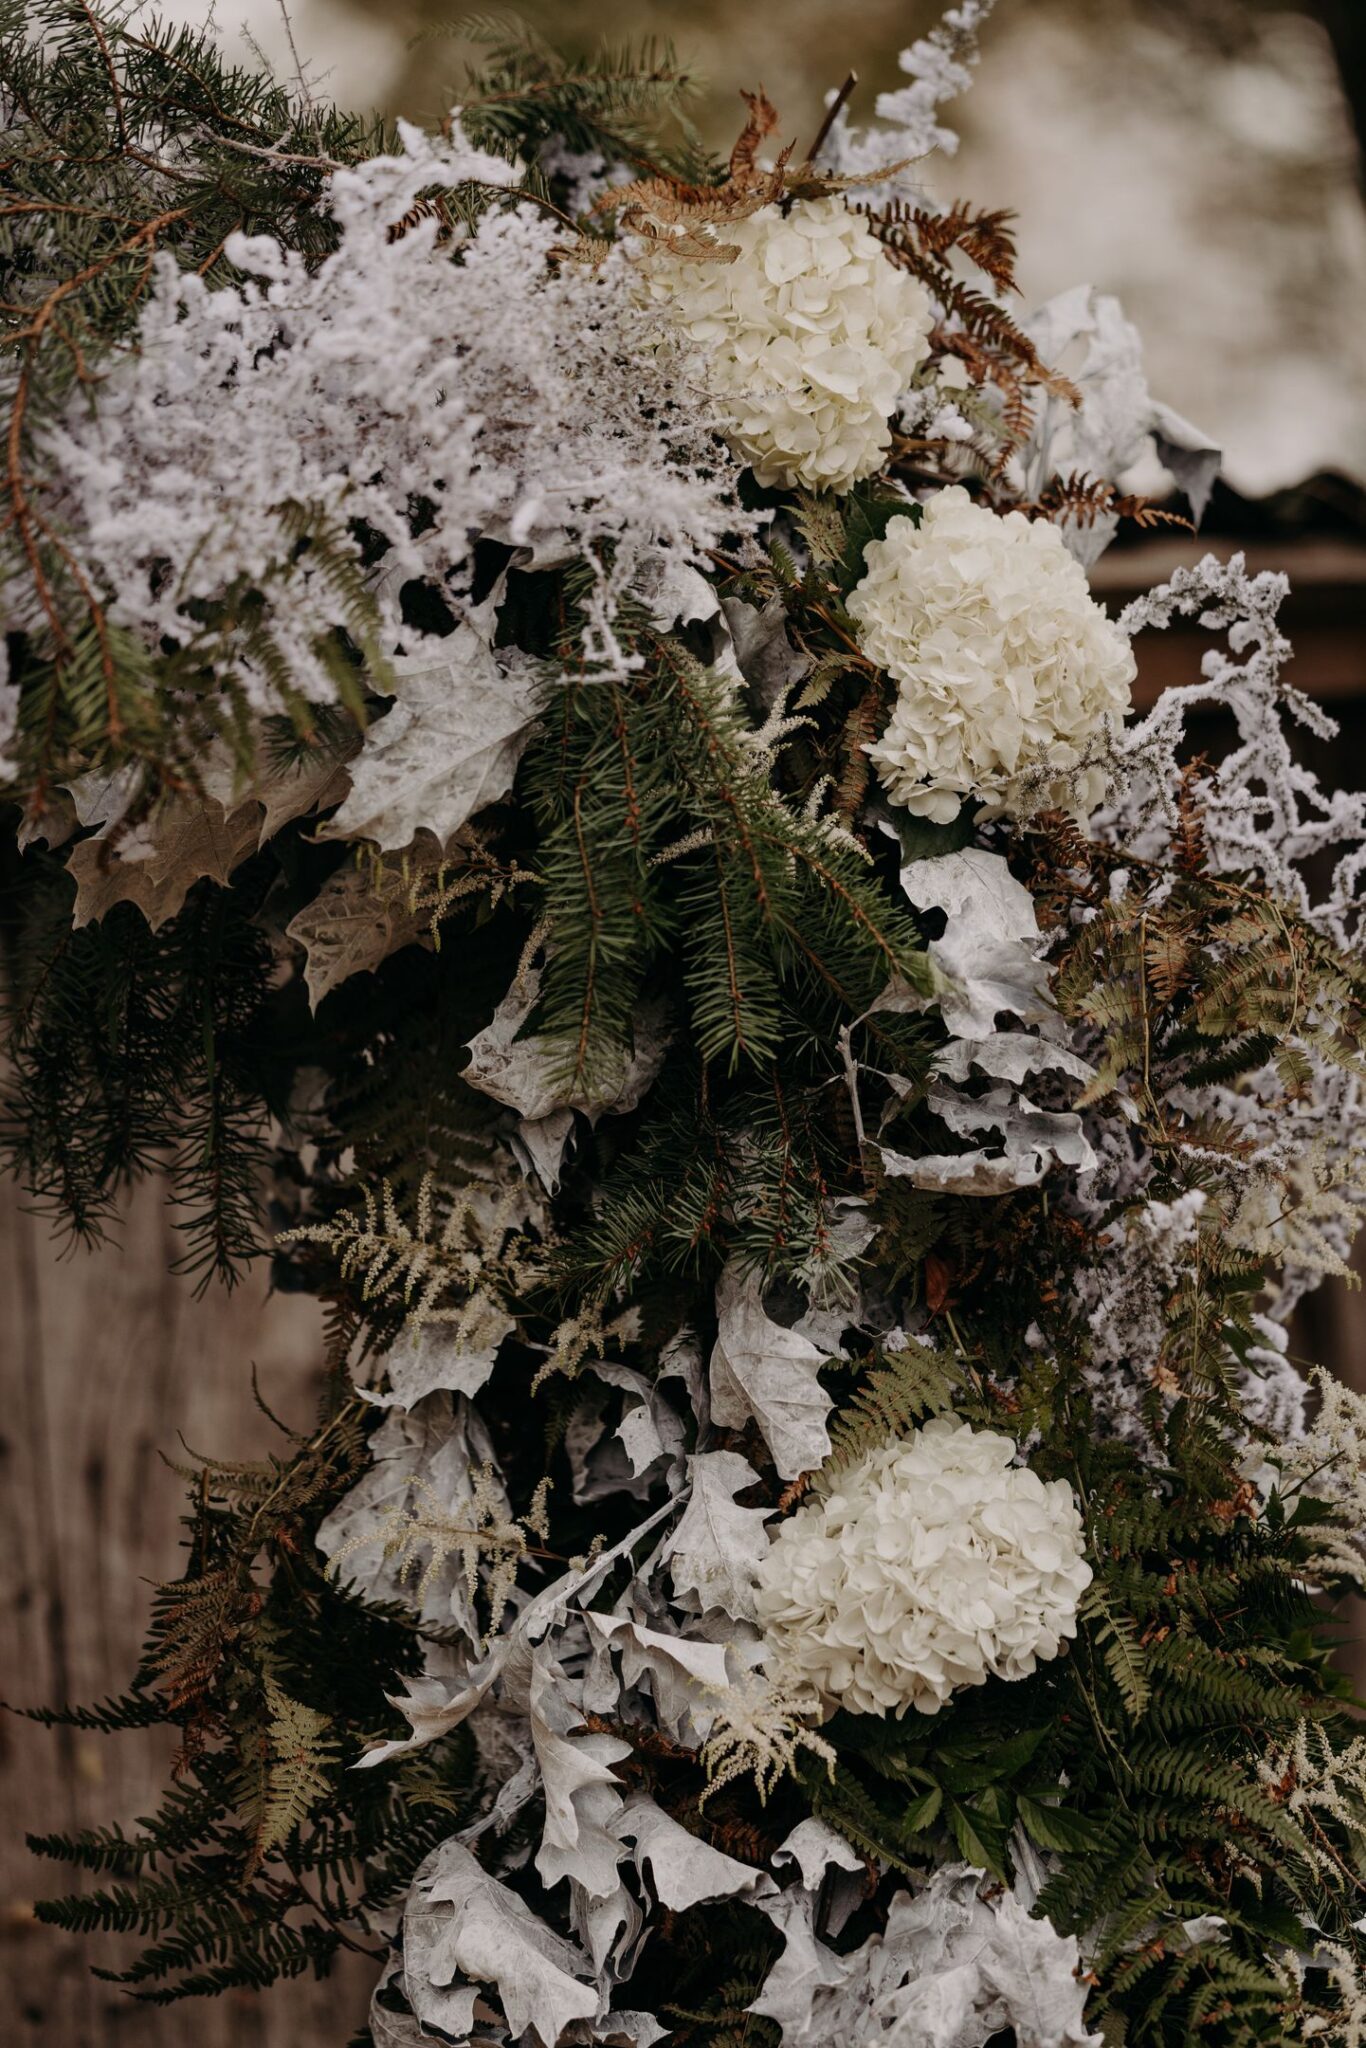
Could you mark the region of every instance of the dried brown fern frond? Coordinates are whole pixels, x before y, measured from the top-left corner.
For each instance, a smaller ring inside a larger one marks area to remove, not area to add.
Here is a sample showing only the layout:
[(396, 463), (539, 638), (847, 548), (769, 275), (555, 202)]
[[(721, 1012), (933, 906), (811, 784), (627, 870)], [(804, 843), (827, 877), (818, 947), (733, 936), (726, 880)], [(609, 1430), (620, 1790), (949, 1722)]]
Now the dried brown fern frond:
[(572, 262), (582, 264), (593, 270), (600, 270), (613, 248), (609, 239), (584, 233), (573, 242), (553, 244), (548, 253), (553, 262)]
[(1181, 873), (1189, 878), (1204, 872), (1207, 855), (1204, 790), (1210, 774), (1209, 758), (1202, 753), (1184, 765), (1177, 795), (1177, 824), (1171, 840), (1171, 855)]
[[(954, 340), (961, 335), (979, 346), (976, 357), (964, 361), (990, 364), (994, 382), (1003, 366), (1012, 366), (1018, 380), (1035, 384), (1075, 406), (1082, 401), (1074, 384), (1044, 363), (1034, 343), (996, 299), (954, 275), (928, 236), (924, 211), (894, 200), (883, 207), (860, 206), (860, 210), (892, 261), (918, 278), (932, 294), (942, 310), (941, 332), (935, 343), (962, 355)], [(976, 240), (980, 253), (989, 255), (998, 268), (1007, 251), (1013, 261), (1013, 242), (1000, 217), (991, 214), (961, 220), (949, 245), (971, 253), (963, 237)], [(988, 265), (979, 263), (989, 277), (994, 275)]]
[(854, 177), (835, 176), (808, 160), (792, 165), (792, 144), (781, 150), (771, 168), (758, 163), (758, 147), (778, 126), (778, 115), (761, 88), (755, 92), (741, 91), (749, 113), (730, 155), (726, 180), (710, 185), (692, 185), (664, 175), (653, 175), (603, 193), (595, 203), (596, 213), (615, 212), (621, 229), (667, 245), (671, 254), (696, 260), (733, 261), (737, 251), (709, 232), (784, 200), (828, 197), (853, 188), (884, 182), (904, 166), (900, 162)]
[(1114, 483), (1085, 472), (1074, 472), (1065, 477), (1055, 477), (1035, 500), (1018, 507), (1029, 516), (1090, 526), (1103, 517), (1112, 516), (1133, 522), (1141, 531), (1162, 527), (1177, 527), (1194, 534), (1195, 528), (1190, 518), (1156, 505), (1143, 495), (1122, 493)]
[(971, 444), (952, 444), (957, 456), (967, 459), (989, 484), (998, 482), (1014, 450), (1030, 438), (1035, 422), (1035, 410), (1030, 395), (1031, 384), (1039, 382), (1028, 368), (1013, 357), (1009, 349), (998, 348), (962, 329), (949, 329), (940, 324), (931, 334), (931, 349), (937, 354), (951, 356), (963, 363), (974, 387), (992, 386), (1000, 400), (1000, 416), (990, 430), (979, 430)]
[[(760, 143), (775, 130), (778, 124), (777, 112), (760, 86), (756, 92), (740, 91), (748, 110), (748, 118), (732, 149), (729, 161), (729, 182), (734, 185), (761, 180), (764, 174), (757, 167), (757, 154)], [(784, 162), (790, 153), (790, 149), (784, 153)]]
[(402, 217), (388, 226), (385, 239), (391, 244), (404, 238), (406, 234), (428, 219), (435, 219), (439, 223), (438, 240), (447, 241), (455, 229), (450, 209), (442, 193), (420, 196)]
[(163, 1588), (157, 1619), (160, 1642), (151, 1666), (174, 1714), (192, 1721), (204, 1710), (233, 1643), (259, 1611), (261, 1596), (240, 1564), (236, 1560)]
[(594, 212), (615, 212), (622, 230), (669, 243), (671, 253), (701, 260), (734, 260), (735, 249), (708, 236), (707, 230), (747, 217), (783, 197), (790, 147), (782, 151), (772, 169), (764, 170), (756, 163), (759, 144), (777, 126), (777, 113), (761, 90), (742, 94), (749, 111), (747, 120), (732, 150), (726, 181), (711, 185), (691, 185), (665, 175), (650, 176), (603, 193), (595, 203)]
[(905, 226), (916, 235), (926, 257), (941, 263), (957, 248), (1002, 291), (1018, 291), (1015, 272), (1017, 250), (1012, 224), (1017, 216), (1011, 208), (986, 209), (958, 200), (941, 213), (895, 200), (882, 210), (883, 219)]
[(885, 716), (885, 694), (880, 677), (868, 687), (848, 714), (840, 740), (843, 766), (838, 779), (835, 801), (835, 812), (845, 824), (852, 824), (859, 811), (867, 791), (871, 768), (867, 747), (876, 737)]

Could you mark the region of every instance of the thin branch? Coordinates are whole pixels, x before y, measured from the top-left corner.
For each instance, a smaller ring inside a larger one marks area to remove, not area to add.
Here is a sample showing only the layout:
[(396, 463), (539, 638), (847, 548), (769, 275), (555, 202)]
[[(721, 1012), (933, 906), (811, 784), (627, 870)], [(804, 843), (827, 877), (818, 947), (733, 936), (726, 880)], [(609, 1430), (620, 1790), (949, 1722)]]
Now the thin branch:
[(824, 118), (807, 154), (808, 161), (815, 163), (826, 142), (839, 115), (858, 83), (858, 74), (851, 70), (829, 103)]
[(99, 48), (104, 68), (109, 81), (120, 145), (127, 149), (130, 140), (126, 122), (123, 97), (118, 75), (106, 39), (99, 21), (87, 0), (79, 0), (80, 9)]

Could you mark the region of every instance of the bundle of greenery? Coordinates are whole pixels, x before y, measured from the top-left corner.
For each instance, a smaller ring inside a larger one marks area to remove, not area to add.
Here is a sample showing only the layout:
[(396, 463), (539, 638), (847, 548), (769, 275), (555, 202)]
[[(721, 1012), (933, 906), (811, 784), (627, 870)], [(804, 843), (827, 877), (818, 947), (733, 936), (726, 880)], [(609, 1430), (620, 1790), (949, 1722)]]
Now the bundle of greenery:
[[(1282, 578), (1207, 558), (1111, 619), (1086, 574), (1121, 522), (1171, 519), (1129, 486), (1155, 454), (1199, 518), (1218, 454), (1146, 389), (1135, 335), (1114, 301), (1083, 288), (1017, 316), (1009, 216), (935, 198), (942, 104), (967, 85), (985, 0), (960, 0), (860, 131), (838, 102), (803, 159), (757, 93), (727, 165), (698, 146), (666, 51), (571, 64), (516, 27), (473, 24), (487, 59), (439, 134), (362, 123), (98, 0), (10, 0), (0, 57), (4, 480), (6, 1151), (11, 1170), (70, 1232), (97, 1240), (131, 1178), (167, 1171), (201, 1287), (260, 1257), (326, 1303), (326, 1393), (316, 1429), (264, 1463), (195, 1472), (184, 1576), (159, 1591), (142, 1668), (119, 1701), (36, 1711), (89, 1728), (178, 1727), (175, 1781), (151, 1819), (37, 1845), (105, 1879), (40, 1911), (64, 1927), (141, 1930), (147, 1947), (117, 1981), (157, 2001), (325, 1970), (343, 1945), (375, 1959), (368, 2042), (952, 2048), (1366, 2040), (1366, 1750), (1332, 1659), (1331, 1602), (1366, 1576), (1366, 1403), (1288, 1357), (1291, 1310), (1345, 1256), (1362, 1198), (1365, 800), (1322, 791), (1291, 744), (1328, 721), (1283, 679)], [(1134, 638), (1184, 617), (1212, 636), (1199, 673), (1133, 716)]]

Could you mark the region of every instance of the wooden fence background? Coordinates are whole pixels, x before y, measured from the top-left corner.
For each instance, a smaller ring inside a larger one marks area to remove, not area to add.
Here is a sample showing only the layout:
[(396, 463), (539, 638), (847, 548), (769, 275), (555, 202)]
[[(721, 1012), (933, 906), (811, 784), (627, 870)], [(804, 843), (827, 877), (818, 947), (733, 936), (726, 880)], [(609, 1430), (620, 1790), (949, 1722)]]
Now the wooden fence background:
[[(319, 1321), (316, 1303), (305, 1297), (266, 1297), (262, 1281), (200, 1300), (166, 1269), (180, 1249), (160, 1188), (148, 1184), (132, 1200), (117, 1246), (59, 1260), (42, 1221), (23, 1213), (13, 1188), (0, 1186), (0, 1695), (15, 1705), (96, 1700), (127, 1685), (145, 1629), (151, 1584), (177, 1575), (183, 1482), (165, 1461), (188, 1446), (226, 1457), (262, 1456), (279, 1438), (251, 1400), (250, 1369), (256, 1363), (264, 1397), (285, 1420), (307, 1422), (316, 1391)], [(9, 2048), (267, 2048), (342, 2048), (365, 2016), (372, 1966), (364, 1960), (322, 1984), (305, 1981), (168, 2009), (137, 2005), (123, 1991), (90, 1976), (90, 1963), (116, 1964), (117, 1943), (71, 1939), (33, 1920), (32, 1899), (69, 1883), (67, 1867), (29, 1857), (23, 1836), (133, 1818), (151, 1810), (166, 1774), (174, 1738), (157, 1730), (113, 1736), (46, 1729), (0, 1715), (0, 2040)]]
[[(0, 1184), (0, 1696), (16, 1704), (95, 1700), (125, 1686), (143, 1636), (151, 1584), (177, 1575), (182, 1481), (163, 1461), (186, 1445), (227, 1457), (264, 1455), (272, 1429), (250, 1399), (250, 1366), (257, 1364), (265, 1399), (288, 1420), (305, 1421), (312, 1411), (319, 1353), (317, 1305), (301, 1297), (266, 1298), (261, 1281), (199, 1301), (166, 1270), (180, 1248), (159, 1188), (145, 1185), (131, 1202), (117, 1246), (60, 1261), (42, 1222), (24, 1213), (14, 1189)], [(69, 1872), (29, 1857), (22, 1836), (135, 1817), (150, 1810), (169, 1764), (170, 1738), (156, 1731), (112, 1738), (39, 1728), (0, 1714), (0, 2041), (7, 2048), (278, 2048), (343, 2048), (365, 2014), (371, 1965), (350, 1957), (326, 1984), (303, 1982), (168, 2010), (141, 2006), (89, 1974), (90, 1962), (115, 1963), (115, 1943), (69, 1939), (33, 1920), (32, 1898), (67, 1884)], [(1297, 593), (1287, 620), (1298, 650), (1293, 680), (1331, 702), (1343, 732), (1332, 750), (1311, 749), (1323, 779), (1359, 788), (1366, 773), (1366, 547), (1278, 544), (1265, 559), (1291, 569)], [(1296, 1353), (1321, 1360), (1366, 1392), (1366, 1301), (1332, 1281), (1306, 1304), (1294, 1334)], [(1191, 636), (1179, 630), (1141, 644), (1140, 700), (1199, 671)], [(1112, 603), (1149, 584), (1184, 550), (1167, 542), (1105, 559), (1100, 578)], [(1345, 1655), (1366, 1690), (1366, 1602)]]

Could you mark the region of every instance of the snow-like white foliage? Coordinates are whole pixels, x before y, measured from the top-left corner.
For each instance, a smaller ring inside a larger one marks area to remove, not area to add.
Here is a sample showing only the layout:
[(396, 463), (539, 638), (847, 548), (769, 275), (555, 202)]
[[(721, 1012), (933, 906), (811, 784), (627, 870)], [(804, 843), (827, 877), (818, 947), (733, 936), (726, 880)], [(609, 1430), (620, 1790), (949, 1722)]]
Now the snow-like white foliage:
[[(994, 5), (994, 0), (960, 0), (931, 32), (900, 53), (899, 67), (912, 83), (877, 96), (875, 114), (887, 127), (859, 131), (850, 124), (846, 109), (840, 107), (822, 148), (819, 161), (839, 175), (855, 178), (877, 177), (897, 165), (912, 166), (935, 150), (949, 156), (957, 152), (958, 135), (939, 121), (939, 108), (967, 91), (979, 56), (978, 37)], [(923, 188), (914, 172), (901, 171), (879, 183), (878, 190), (890, 196), (922, 196)]]
[[(252, 587), (271, 597), (270, 634), (292, 689), (318, 701), (334, 697), (335, 680), (318, 647), (336, 627), (355, 625), (354, 593), (326, 558), (359, 564), (346, 523), (362, 520), (389, 544), (377, 579), (383, 652), (416, 639), (398, 611), (402, 583), (417, 577), (457, 585), (479, 534), (568, 556), (613, 542), (612, 588), (600, 606), (606, 636), (612, 596), (653, 556), (689, 555), (735, 527), (729, 458), (713, 432), (685, 341), (661, 337), (636, 298), (624, 256), (600, 270), (550, 261), (558, 226), (525, 203), (487, 213), (473, 235), (441, 247), (437, 219), (407, 220), (420, 194), (473, 181), (506, 185), (514, 174), (496, 158), (403, 124), (403, 153), (334, 172), (329, 194), (340, 243), (316, 269), (269, 237), (232, 237), (227, 254), (254, 282), (215, 290), (164, 254), (139, 327), (139, 346), (105, 377), (97, 409), (78, 398), (45, 435), (53, 505), (91, 587), (108, 595), (110, 620), (154, 642), (191, 636), (186, 610)], [(230, 649), (253, 703), (279, 709), (270, 674), (240, 641)], [(330, 532), (333, 544), (286, 569), (303, 527)]]
[(990, 1675), (1016, 1680), (1058, 1654), (1062, 1641), (1075, 1633), (1078, 1600), (1093, 1576), (1084, 1558), (1081, 1519), (1066, 1481), (1043, 1482), (1030, 1468), (1015, 1465), (1012, 1440), (941, 1416), (904, 1439), (875, 1448), (819, 1483), (811, 1498), (778, 1528), (759, 1576), (756, 1610), (776, 1655), (831, 1703), (864, 1713), (934, 1712), (960, 1687), (982, 1683)]
[(886, 1929), (843, 1957), (814, 1936), (800, 1895), (790, 1891), (762, 1908), (783, 1927), (788, 1943), (751, 2010), (778, 2021), (787, 2048), (981, 2048), (1007, 2031), (1028, 2048), (1100, 2048), (1101, 2036), (1085, 2028), (1086, 1991), (1076, 1937), (1061, 1937), (1047, 1920), (1033, 1919), (1018, 1893), (986, 1888), (982, 1872), (956, 1863), (937, 1871), (920, 1892), (899, 1892), (890, 1904)]
[(918, 522), (898, 515), (865, 551), (866, 572), (848, 600), (865, 651), (901, 685), (889, 725), (870, 752), (890, 796), (915, 814), (943, 822), (955, 817), (965, 796), (979, 795), (993, 808), (1020, 813), (1054, 804), (1080, 812), (1094, 808), (1105, 788), (1104, 772), (1088, 759), (1089, 746), (1106, 722), (1125, 715), (1135, 668), (1133, 653), (1090, 594), (1085, 577), (1054, 526), (1013, 512), (1001, 518), (956, 486), (933, 497)]
[[(1082, 1368), (1091, 1396), (1098, 1425), (1108, 1434), (1148, 1449), (1148, 1430), (1140, 1412), (1140, 1400), (1155, 1384), (1164, 1341), (1167, 1336), (1166, 1305), (1176, 1290), (1198, 1234), (1206, 1197), (1197, 1189), (1170, 1202), (1150, 1201), (1102, 1230), (1102, 1259), (1070, 1276), (1073, 1301), (1088, 1330), (1087, 1356)], [(1100, 1217), (1118, 1185), (1129, 1189), (1137, 1171), (1124, 1127), (1097, 1119), (1094, 1130), (1100, 1153), (1096, 1182), (1083, 1213)]]
[[(1177, 617), (1196, 617), (1205, 629), (1227, 636), (1227, 651), (1216, 646), (1205, 654), (1201, 681), (1167, 689), (1146, 717), (1123, 734), (1116, 764), (1125, 795), (1114, 809), (1099, 813), (1092, 826), (1147, 859), (1161, 859), (1168, 843), (1187, 719), (1214, 706), (1233, 714), (1239, 738), (1199, 789), (1212, 871), (1253, 872), (1341, 944), (1350, 944), (1361, 927), (1360, 883), (1366, 871), (1366, 794), (1324, 790), (1311, 770), (1294, 759), (1286, 717), (1319, 739), (1332, 739), (1338, 727), (1324, 710), (1282, 677), (1292, 650), (1276, 616), (1290, 589), (1284, 574), (1248, 572), (1244, 556), (1237, 552), (1224, 564), (1210, 554), (1127, 606), (1117, 625), (1131, 637), (1146, 629), (1166, 629)], [(1339, 849), (1328, 897), (1316, 905), (1302, 870), (1306, 861)]]
[(664, 241), (641, 263), (647, 293), (707, 360), (708, 387), (736, 446), (764, 484), (841, 491), (880, 468), (891, 445), (890, 419), (917, 366), (926, 358), (934, 308), (920, 282), (893, 266), (866, 225), (838, 196), (766, 207), (719, 230), (718, 239), (737, 252), (733, 261), (695, 260), (669, 253)]

